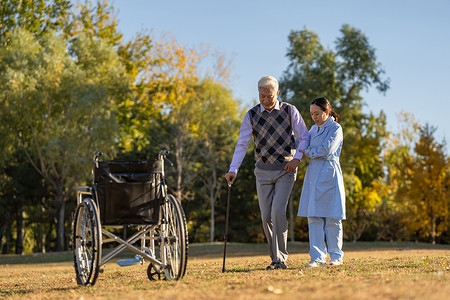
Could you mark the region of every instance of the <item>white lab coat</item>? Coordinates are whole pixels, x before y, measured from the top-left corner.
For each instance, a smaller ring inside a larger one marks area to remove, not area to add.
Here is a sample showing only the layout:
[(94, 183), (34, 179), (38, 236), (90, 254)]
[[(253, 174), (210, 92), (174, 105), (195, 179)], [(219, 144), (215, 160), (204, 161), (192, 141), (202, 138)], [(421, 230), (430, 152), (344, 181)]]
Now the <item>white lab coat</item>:
[(320, 129), (317, 125), (313, 125), (309, 131), (310, 135), (310, 147), (305, 151), (305, 155), (311, 159), (306, 172), (298, 212), (298, 216), (307, 217), (323, 217), (341, 220), (346, 219), (345, 208), (345, 193), (342, 172), (339, 161), (339, 156), (341, 151), (343, 140), (343, 134), (342, 127), (331, 116)]

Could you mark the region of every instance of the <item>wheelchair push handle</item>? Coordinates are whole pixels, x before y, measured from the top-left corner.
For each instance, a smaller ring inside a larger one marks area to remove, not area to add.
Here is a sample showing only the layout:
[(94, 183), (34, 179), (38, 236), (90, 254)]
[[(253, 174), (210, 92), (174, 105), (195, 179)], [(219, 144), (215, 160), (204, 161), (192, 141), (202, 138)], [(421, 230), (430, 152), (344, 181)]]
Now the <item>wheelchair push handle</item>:
[(95, 152), (94, 155), (93, 159), (95, 167), (97, 168), (99, 167), (98, 162), (98, 158), (104, 154), (101, 152)]
[[(158, 155), (158, 159), (160, 160), (164, 160), (166, 162), (171, 166), (173, 166), (173, 163), (168, 159), (167, 158), (168, 150), (161, 150)], [(95, 152), (94, 155), (93, 160), (96, 168), (100, 167), (98, 165), (98, 163), (99, 157), (103, 155), (103, 153), (101, 152)]]
[(158, 159), (160, 160), (164, 160), (166, 162), (171, 166), (173, 166), (173, 163), (168, 159), (167, 158), (167, 154), (169, 153), (168, 150), (161, 150), (158, 155)]
[[(160, 160), (163, 162), (162, 165), (162, 171), (164, 175), (164, 161), (170, 165), (171, 166), (173, 166), (173, 163), (166, 157), (169, 152), (166, 150), (161, 150), (158, 155), (158, 160)], [(126, 183), (127, 181), (122, 178), (123, 174), (112, 174), (111, 172), (107, 171), (106, 170), (106, 175), (115, 182), (118, 183)], [(101, 152), (95, 152), (94, 155), (93, 160), (95, 168), (99, 168), (99, 157), (103, 155), (103, 153)], [(93, 172), (94, 174), (94, 169)]]

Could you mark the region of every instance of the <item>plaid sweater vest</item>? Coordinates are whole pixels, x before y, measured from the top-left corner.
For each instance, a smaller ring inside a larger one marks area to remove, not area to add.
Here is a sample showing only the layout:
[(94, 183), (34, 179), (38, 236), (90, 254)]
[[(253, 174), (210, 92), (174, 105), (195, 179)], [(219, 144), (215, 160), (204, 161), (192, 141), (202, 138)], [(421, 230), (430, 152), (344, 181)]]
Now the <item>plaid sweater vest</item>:
[(262, 113), (260, 110), (260, 104), (257, 105), (250, 110), (250, 118), (252, 126), (252, 133), (255, 144), (255, 156), (257, 159), (257, 166), (264, 169), (282, 169), (287, 162), (291, 160), (296, 151), (295, 146), (295, 140), (291, 124), (291, 104), (280, 102), (280, 110), (272, 110), (270, 113), (264, 110)]

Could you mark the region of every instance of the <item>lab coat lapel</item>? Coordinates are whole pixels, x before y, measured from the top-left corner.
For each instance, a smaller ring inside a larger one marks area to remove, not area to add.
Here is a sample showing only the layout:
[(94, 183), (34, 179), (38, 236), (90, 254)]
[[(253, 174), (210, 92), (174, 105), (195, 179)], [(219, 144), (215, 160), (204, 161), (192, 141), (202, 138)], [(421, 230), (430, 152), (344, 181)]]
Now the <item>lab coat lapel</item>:
[(329, 126), (331, 126), (334, 121), (334, 119), (331, 115), (320, 129), (320, 127), (318, 127), (318, 131), (316, 135), (316, 137), (317, 137), (323, 134)]

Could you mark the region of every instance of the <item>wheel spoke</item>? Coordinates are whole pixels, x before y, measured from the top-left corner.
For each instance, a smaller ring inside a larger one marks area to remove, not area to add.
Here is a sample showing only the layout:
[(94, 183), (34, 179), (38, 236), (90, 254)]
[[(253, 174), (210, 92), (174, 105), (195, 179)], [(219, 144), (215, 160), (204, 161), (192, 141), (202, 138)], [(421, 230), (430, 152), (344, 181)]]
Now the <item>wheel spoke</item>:
[(77, 282), (82, 285), (94, 284), (98, 274), (98, 267), (100, 258), (98, 248), (101, 244), (100, 225), (97, 215), (96, 208), (93, 204), (91, 199), (87, 199), (78, 206), (75, 217), (74, 229), (74, 260), (77, 277)]
[(187, 233), (185, 219), (181, 206), (173, 196), (169, 196), (166, 203), (163, 205), (164, 209), (165, 223), (162, 225), (165, 226), (165, 244), (161, 256), (166, 258), (166, 267), (165, 272), (168, 273), (171, 280), (179, 280), (184, 276), (187, 257)]

